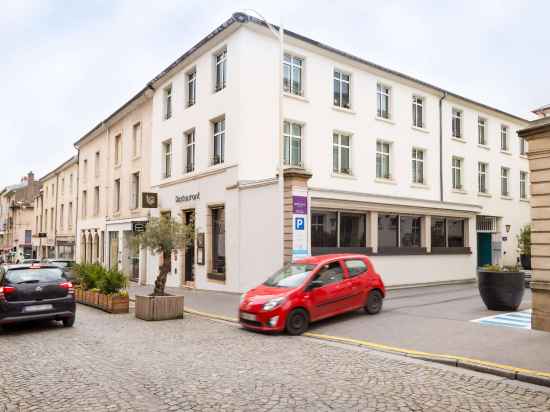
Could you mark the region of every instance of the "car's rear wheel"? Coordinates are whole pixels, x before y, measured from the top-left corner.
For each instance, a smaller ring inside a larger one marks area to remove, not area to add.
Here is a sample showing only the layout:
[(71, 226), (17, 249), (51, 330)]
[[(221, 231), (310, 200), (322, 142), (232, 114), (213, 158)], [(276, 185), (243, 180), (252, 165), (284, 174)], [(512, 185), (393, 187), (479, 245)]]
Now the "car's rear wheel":
[(369, 293), (364, 308), (367, 314), (376, 314), (380, 312), (382, 308), (383, 304), (383, 296), (379, 290), (374, 290)]
[(296, 309), (291, 312), (287, 318), (286, 325), (286, 331), (291, 335), (300, 335), (304, 333), (308, 329), (309, 325), (309, 317), (306, 311), (302, 309)]
[(71, 327), (73, 326), (75, 321), (75, 317), (73, 316), (71, 317), (62, 319), (63, 326), (66, 327)]

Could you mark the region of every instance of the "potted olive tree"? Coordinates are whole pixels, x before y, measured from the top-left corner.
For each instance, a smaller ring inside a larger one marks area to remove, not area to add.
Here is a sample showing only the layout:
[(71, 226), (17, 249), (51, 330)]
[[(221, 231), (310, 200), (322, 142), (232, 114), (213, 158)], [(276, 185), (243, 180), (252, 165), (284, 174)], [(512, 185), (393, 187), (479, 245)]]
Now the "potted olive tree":
[(481, 297), (486, 306), (489, 310), (504, 311), (515, 311), (520, 305), (523, 297), (525, 286), (525, 274), (517, 266), (513, 267), (502, 267), (498, 265), (487, 265), (478, 269), (478, 286)]
[(531, 270), (531, 225), (525, 225), (517, 236), (519, 253), (520, 253), (520, 263), (522, 268), (527, 270)]
[(182, 318), (184, 309), (184, 297), (167, 294), (165, 290), (168, 274), (170, 270), (172, 253), (176, 250), (183, 249), (193, 241), (194, 235), (194, 227), (180, 222), (171, 217), (161, 216), (163, 217), (150, 219), (144, 232), (136, 236), (133, 241), (139, 246), (149, 248), (161, 257), (158, 276), (155, 281), (153, 293), (147, 296), (136, 295), (135, 308), (135, 317), (145, 320), (162, 320)]

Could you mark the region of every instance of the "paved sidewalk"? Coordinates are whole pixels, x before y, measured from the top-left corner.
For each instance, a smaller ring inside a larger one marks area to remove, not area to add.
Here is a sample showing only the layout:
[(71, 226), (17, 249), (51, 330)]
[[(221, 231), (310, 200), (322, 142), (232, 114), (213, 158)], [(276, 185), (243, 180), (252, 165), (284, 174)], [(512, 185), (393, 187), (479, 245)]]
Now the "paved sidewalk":
[[(550, 372), (550, 356), (547, 356), (550, 345), (550, 333), (518, 328), (513, 328), (476, 323), (471, 321), (501, 313), (487, 310), (481, 301), (476, 284), (422, 287), (389, 291), (382, 312), (375, 316), (369, 316), (360, 311), (346, 314), (311, 325), (311, 332), (333, 336), (365, 340), (370, 342), (412, 350), (471, 358), (538, 371)], [(169, 293), (185, 295), (185, 308), (236, 319), (239, 300), (238, 294), (177, 288), (168, 288)], [(531, 292), (527, 289), (520, 310), (528, 310), (531, 306)], [(130, 287), (130, 294), (151, 292), (153, 287)]]

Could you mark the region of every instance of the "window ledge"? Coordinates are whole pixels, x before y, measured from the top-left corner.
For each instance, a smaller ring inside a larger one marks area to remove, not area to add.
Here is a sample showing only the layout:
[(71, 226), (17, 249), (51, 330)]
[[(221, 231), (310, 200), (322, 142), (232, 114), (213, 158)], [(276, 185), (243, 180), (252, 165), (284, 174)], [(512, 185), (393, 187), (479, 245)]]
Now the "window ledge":
[(519, 157), (523, 159), (528, 159), (528, 156), (525, 154), (520, 154), (520, 156)]
[(136, 155), (138, 156), (135, 156), (131, 159), (134, 161), (140, 160), (141, 159), (141, 155)]
[(331, 177), (347, 179), (351, 180), (355, 180), (358, 178), (352, 174), (348, 174), (335, 172), (331, 172)]
[(333, 106), (335, 105), (331, 106), (333, 110), (340, 112), (346, 113), (354, 115), (357, 113), (354, 111), (350, 108), (350, 109), (337, 106)]
[(468, 192), (463, 189), (452, 189), (453, 194), (454, 193), (461, 194), (465, 195)]
[(309, 100), (303, 95), (299, 95), (287, 92), (283, 92), (283, 96), (286, 97), (300, 101), (304, 102), (309, 103)]
[(418, 127), (413, 125), (412, 127), (411, 125), (412, 130), (413, 130), (425, 133), (430, 133), (430, 131), (425, 127)]
[(432, 255), (451, 254), (472, 254), (471, 248), (467, 247), (432, 247), (431, 252)]
[(530, 199), (526, 198), (520, 198), (520, 200), (521, 202), (530, 203)]
[(225, 283), (226, 279), (226, 277), (225, 273), (209, 272), (208, 271), (207, 277), (209, 281), (214, 281), (218, 282)]
[(501, 195), (501, 199), (506, 200), (513, 200), (513, 197), (512, 197), (508, 195)]
[(377, 116), (375, 116), (375, 120), (379, 121), (393, 125), (395, 125), (395, 123), (394, 121), (390, 119)]
[(452, 139), (450, 140), (458, 142), (465, 144), (466, 142), (466, 140), (464, 138), (452, 137)]
[(411, 183), (410, 187), (413, 188), (423, 189), (428, 190), (430, 189), (430, 186), (426, 184), (416, 183)]
[(394, 180), (390, 178), (386, 179), (387, 178), (376, 178), (375, 181), (377, 183), (389, 184), (393, 184), (394, 185), (398, 183)]
[(513, 154), (509, 151), (500, 149), (502, 150), (500, 150), (501, 153), (506, 155), (510, 156)]
[(483, 192), (478, 192), (477, 196), (482, 197), (490, 198), (493, 196), (489, 193)]
[(489, 152), (490, 148), (488, 145), (479, 144), (477, 145), (480, 149), (481, 148), (485, 150), (488, 150)]

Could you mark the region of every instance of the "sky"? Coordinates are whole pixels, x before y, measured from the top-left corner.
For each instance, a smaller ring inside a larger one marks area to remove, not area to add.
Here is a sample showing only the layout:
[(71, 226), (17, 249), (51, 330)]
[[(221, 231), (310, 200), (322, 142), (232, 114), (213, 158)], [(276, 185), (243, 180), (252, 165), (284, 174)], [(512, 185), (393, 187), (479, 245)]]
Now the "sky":
[(235, 12), (253, 8), (273, 23), (381, 65), (404, 73), (464, 96), (526, 118), (532, 118), (531, 109), (550, 103), (550, 55), (547, 51), (547, 17), (550, 13), (550, 2), (534, 0), (391, 1), (265, 0), (85, 0), (0, 0), (0, 184), (0, 188), (17, 182), (31, 170), (40, 178), (75, 154), (74, 142), (114, 111), (172, 62)]

